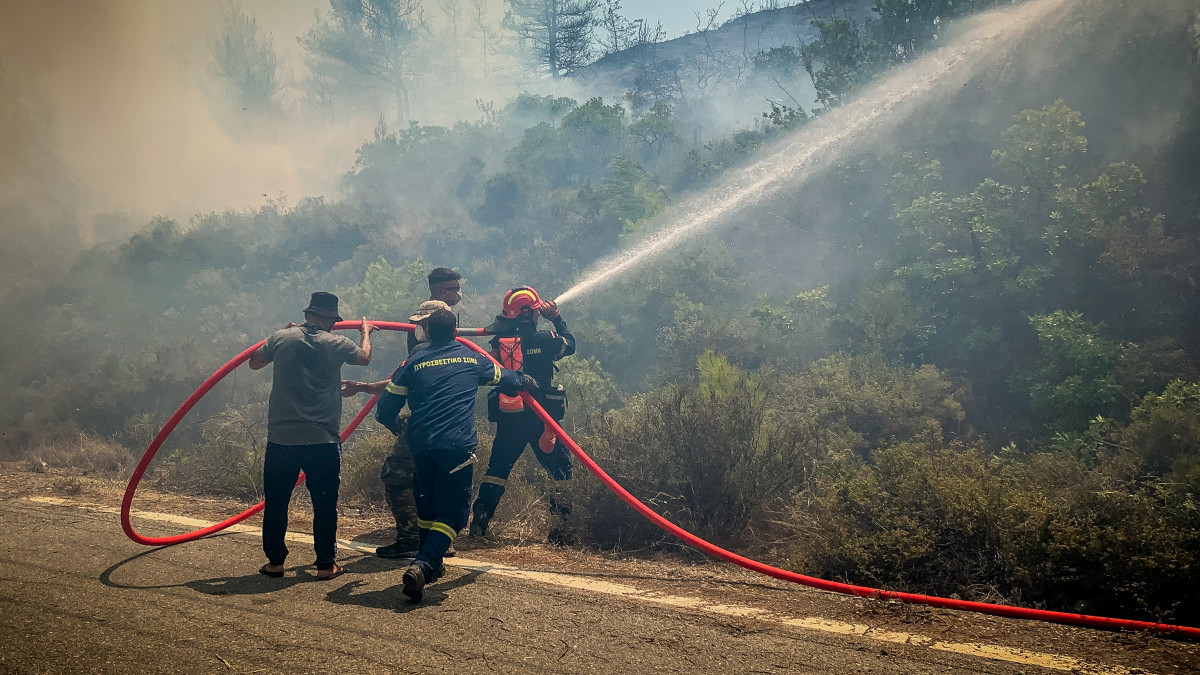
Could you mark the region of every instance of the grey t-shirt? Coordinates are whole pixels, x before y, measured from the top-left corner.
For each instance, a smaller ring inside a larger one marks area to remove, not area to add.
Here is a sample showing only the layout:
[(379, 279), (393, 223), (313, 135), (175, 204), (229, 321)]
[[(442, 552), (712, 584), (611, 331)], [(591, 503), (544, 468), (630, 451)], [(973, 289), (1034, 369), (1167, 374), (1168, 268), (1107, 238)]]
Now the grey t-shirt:
[(273, 382), (268, 411), (268, 441), (282, 445), (307, 445), (338, 442), (339, 438), (342, 398), (340, 391), (341, 367), (344, 363), (353, 363), (357, 360), (358, 346), (348, 338), (306, 325), (279, 330), (268, 338), (265, 345), (265, 357), (274, 364)]

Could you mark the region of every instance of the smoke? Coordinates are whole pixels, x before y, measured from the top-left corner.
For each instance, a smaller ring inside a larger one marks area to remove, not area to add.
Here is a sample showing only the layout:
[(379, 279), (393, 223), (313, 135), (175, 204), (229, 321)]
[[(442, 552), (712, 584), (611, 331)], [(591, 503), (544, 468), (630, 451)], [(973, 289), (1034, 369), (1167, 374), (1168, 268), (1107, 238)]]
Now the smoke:
[[(222, 5), (175, 0), (146, 3), (130, 0), (51, 0), (0, 5), (0, 147), (6, 160), (0, 170), (0, 229), (11, 235), (51, 229), (57, 238), (86, 246), (98, 238), (119, 238), (159, 213), (185, 222), (196, 213), (235, 209), (336, 193), (339, 180), (354, 163), (356, 147), (369, 138), (385, 109), (341, 116), (331, 121), (303, 109), (297, 82), (305, 76), (303, 53), (295, 38), (313, 26), (316, 11), (329, 12), (327, 0), (246, 0), (239, 4), (271, 37), (293, 77), (277, 111), (268, 116), (222, 105), (212, 74), (208, 40), (220, 22)], [(1030, 28), (1046, 29), (1046, 20), (1014, 21), (1058, 4), (1034, 1), (969, 24), (981, 37), (965, 37), (958, 44), (974, 44), (984, 51), (956, 56), (948, 46), (873, 90), (879, 93), (822, 119), (725, 184), (724, 196), (679, 207), (676, 215), (694, 211), (695, 218), (666, 225), (671, 234), (639, 252), (642, 260), (784, 185), (792, 185), (836, 159), (843, 148), (861, 148), (885, 136), (886, 125), (911, 113), (930, 89), (992, 66), (1002, 70), (1015, 36)], [(520, 91), (533, 89), (583, 100), (607, 83), (563, 78), (552, 83), (524, 80), (513, 56), (495, 35), (491, 52), (483, 51), (470, 23), (471, 1), (424, 4), (430, 31), (461, 68), (458, 73), (429, 68), (420, 87), (421, 105), (415, 116), (424, 123), (446, 123), (478, 116), (477, 100), (502, 101)], [(1179, 113), (1170, 109), (1141, 120), (1134, 144), (1153, 145), (1169, 136)], [(703, 109), (713, 128), (721, 130), (747, 122), (747, 110), (724, 102)], [(1093, 50), (1120, 42), (1120, 30), (1104, 35), (1087, 33), (1086, 43), (1071, 48)], [(1049, 69), (1057, 52), (1032, 48), (1021, 57), (1029, 62), (1042, 53)], [(491, 1), (486, 21), (498, 25), (502, 3)], [(452, 30), (442, 6), (458, 6), (459, 21)], [(921, 74), (929, 67), (942, 68), (936, 82)], [(1052, 43), (1058, 36), (1042, 29)]]
[[(23, 138), (24, 149), (10, 171), (56, 194), (58, 204), (72, 204), (86, 245), (89, 220), (95, 213), (163, 214), (182, 219), (196, 212), (263, 203), (263, 194), (320, 194), (330, 190), (338, 173), (352, 161), (353, 144), (343, 145), (338, 158), (327, 154), (333, 140), (327, 132), (300, 142), (307, 130), (291, 127), (264, 139), (235, 138), (217, 122), (201, 85), (207, 64), (207, 36), (215, 24), (219, 5), (172, 0), (154, 3), (49, 1), (34, 3), (5, 3), (0, 10), (0, 48), (3, 52), (5, 98), (28, 113), (25, 122), (6, 116), (0, 132), (5, 139)], [(9, 204), (19, 192), (31, 201), (42, 201), (5, 175), (3, 198)]]
[[(212, 78), (209, 39), (220, 26), (222, 4), (172, 0), (148, 3), (131, 0), (50, 0), (0, 4), (0, 137), (6, 161), (0, 177), (0, 206), (35, 210), (39, 221), (61, 223), (64, 235), (87, 247), (98, 238), (118, 239), (160, 214), (185, 222), (195, 214), (336, 194), (339, 179), (354, 164), (356, 147), (369, 138), (381, 117), (396, 126), (389, 109), (361, 110), (329, 120), (304, 107), (298, 84), (306, 74), (303, 51), (296, 39), (313, 26), (317, 12), (329, 13), (328, 0), (244, 0), (238, 4), (270, 37), (292, 77), (289, 89), (280, 94), (280, 109), (269, 115), (222, 105), (220, 86)], [(504, 4), (488, 0), (484, 17), (474, 17), (474, 1), (424, 2), (423, 13), (440, 62), (424, 62), (416, 120), (442, 124), (480, 116), (476, 101), (503, 101), (524, 90), (585, 100), (603, 84), (566, 78), (550, 81), (527, 79), (498, 27)], [(494, 28), (486, 43), (478, 33), (479, 19)], [(454, 8), (458, 21), (451, 27), (445, 8)], [(13, 233), (14, 223), (3, 222), (0, 227)], [(444, 68), (453, 61), (459, 72)]]
[[(364, 171), (347, 180), (348, 197), (262, 219), (246, 216), (255, 205), (334, 193), (383, 113), (395, 129), (394, 113), (383, 109), (327, 118), (307, 107), (295, 82), (304, 77), (304, 55), (295, 38), (315, 25), (314, 10), (328, 11), (327, 0), (255, 0), (241, 5), (271, 37), (295, 77), (270, 112), (243, 110), (214, 82), (208, 40), (221, 21), (221, 5), (170, 0), (154, 3), (53, 1), (0, 6), (0, 229), (0, 300), (92, 337), (73, 351), (89, 363), (108, 349), (125, 354), (144, 347), (102, 310), (127, 306), (126, 291), (170, 316), (199, 316), (214, 345), (234, 344), (253, 333), (317, 282), (343, 288), (360, 283), (366, 265), (382, 255), (399, 264), (421, 257), (434, 264), (459, 266), (471, 280), (468, 315), (489, 316), (499, 290), (520, 283), (562, 288), (570, 271), (611, 250), (624, 226), (609, 210), (605, 171), (615, 149), (560, 142), (562, 106), (526, 101), (490, 118), (497, 124), (389, 139), (365, 149)], [(899, 69), (862, 93), (860, 100), (818, 117), (795, 134), (746, 134), (769, 144), (758, 159), (737, 170), (743, 146), (735, 139), (714, 150), (683, 142), (643, 168), (676, 206), (659, 222), (661, 235), (584, 274), (559, 300), (573, 302), (658, 255), (691, 265), (677, 250), (697, 234), (717, 230), (734, 255), (712, 255), (695, 264), (710, 276), (685, 272), (689, 287), (711, 281), (713, 303), (734, 302), (740, 295), (795, 291), (802, 275), (820, 285), (871, 258), (836, 239), (834, 228), (886, 230), (891, 156), (937, 138), (936, 124), (950, 127), (928, 157), (946, 161), (948, 193), (961, 194), (986, 176), (991, 151), (1014, 113), (1063, 98), (1088, 120), (1089, 154), (1154, 168), (1138, 153), (1170, 145), (1181, 113), (1195, 116), (1195, 61), (1158, 68), (1175, 54), (1148, 54), (1159, 41), (1145, 39), (1147, 23), (1186, 32), (1195, 20), (1179, 21), (1175, 10), (1196, 0), (1166, 0), (1152, 9), (1114, 1), (1032, 0), (967, 21), (926, 58)], [(416, 114), (424, 125), (481, 115), (475, 99), (502, 101), (523, 88), (547, 91), (499, 52), (470, 54), (473, 38), (460, 26), (457, 72), (435, 58), (425, 65)], [(202, 246), (191, 268), (139, 238), (121, 251), (95, 250), (68, 276), (79, 248), (97, 240), (117, 242), (158, 213), (179, 219), (229, 207), (243, 213), (204, 221), (248, 229), (236, 232), (202, 226), (189, 233), (163, 233), (168, 243), (197, 235), (241, 243), (260, 234), (268, 243), (243, 278), (222, 260), (228, 248)], [(559, 162), (558, 152), (596, 166), (580, 184), (557, 187), (544, 176)], [(853, 183), (826, 169), (871, 152), (885, 158)], [(28, 369), (24, 382), (49, 381), (47, 372), (75, 373), (61, 363), (10, 361), (9, 370)], [(628, 374), (647, 369), (610, 343), (606, 365)], [(590, 92), (580, 80), (562, 79), (554, 93), (583, 101)], [(433, 34), (452, 39), (438, 4), (428, 4)], [(680, 192), (700, 181), (694, 174), (715, 175), (716, 186), (693, 198)], [(587, 309), (594, 318), (623, 305), (599, 293)], [(555, 129), (519, 147), (528, 126), (547, 118)], [(42, 295), (13, 291), (20, 284), (62, 279)], [(33, 399), (29, 389), (12, 389), (16, 412)], [(1195, 162), (1194, 144), (1180, 143), (1179, 163)], [(1178, 189), (1180, 208), (1194, 202), (1194, 184)], [(622, 335), (621, 344), (652, 344), (657, 336)], [(737, 273), (753, 279), (739, 287), (723, 283)], [(521, 165), (506, 166), (513, 148), (521, 148)], [(865, 247), (887, 247), (886, 233)], [(144, 256), (125, 254), (143, 242)]]
[[(74, 221), (80, 245), (92, 244), (98, 226), (108, 228), (107, 238), (120, 238), (158, 214), (184, 222), (197, 213), (253, 208), (313, 196), (335, 196), (341, 178), (353, 166), (356, 151), (383, 119), (391, 128), (404, 127), (384, 95), (375, 108), (344, 106), (332, 114), (315, 109), (301, 85), (308, 74), (304, 51), (297, 40), (331, 11), (329, 0), (243, 0), (231, 5), (175, 0), (148, 3), (135, 0), (50, 0), (0, 5), (0, 136), (7, 162), (0, 175), (0, 206), (33, 205), (46, 217)], [(501, 0), (445, 0), (422, 3), (425, 44), (417, 65), (412, 118), (424, 124), (447, 124), (481, 117), (480, 102), (502, 102), (525, 90), (584, 100), (589, 94), (573, 80), (529, 80), (499, 26), (504, 9)], [(232, 5), (255, 19), (282, 59), (284, 88), (277, 97), (277, 108), (266, 112), (235, 107), (214, 76), (210, 39), (220, 29), (223, 10)]]

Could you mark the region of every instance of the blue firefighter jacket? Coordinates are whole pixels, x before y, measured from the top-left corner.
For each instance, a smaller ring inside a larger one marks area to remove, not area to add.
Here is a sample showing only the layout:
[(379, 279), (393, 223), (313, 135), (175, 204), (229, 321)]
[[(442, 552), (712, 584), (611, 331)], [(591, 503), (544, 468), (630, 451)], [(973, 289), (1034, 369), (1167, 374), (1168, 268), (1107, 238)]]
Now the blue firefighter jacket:
[(514, 395), (527, 384), (524, 373), (499, 368), (485, 356), (477, 354), (458, 342), (452, 341), (433, 343), (411, 355), (395, 373), (378, 402), (376, 419), (394, 433), (401, 433), (397, 417), (406, 402), (412, 413), (407, 424), (407, 439), (411, 449), (429, 449), (472, 448), (478, 444), (474, 416), (476, 389), (482, 385), (497, 385), (506, 395)]

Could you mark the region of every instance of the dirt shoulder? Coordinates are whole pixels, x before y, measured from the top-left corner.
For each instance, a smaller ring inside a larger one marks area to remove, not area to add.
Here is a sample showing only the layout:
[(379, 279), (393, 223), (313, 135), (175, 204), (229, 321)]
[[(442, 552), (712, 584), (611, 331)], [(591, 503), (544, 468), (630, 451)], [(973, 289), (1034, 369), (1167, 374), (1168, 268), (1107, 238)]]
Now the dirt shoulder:
[[(816, 618), (944, 642), (985, 644), (1072, 657), (1090, 662), (1125, 667), (1131, 672), (1195, 672), (1200, 666), (1200, 644), (1137, 633), (1109, 632), (843, 596), (802, 587), (770, 578), (719, 561), (689, 562), (665, 556), (643, 557), (503, 539), (481, 542), (463, 537), (455, 543), (462, 557), (534, 571), (577, 576), (633, 587), (646, 593), (692, 598), (700, 602), (751, 607), (782, 618)], [(36, 467), (27, 462), (0, 463), (0, 501), (42, 496), (61, 498), (76, 506), (118, 508), (126, 484), (76, 471)], [(224, 519), (251, 505), (233, 500), (166, 494), (145, 486), (138, 491), (133, 510), (167, 513), (213, 521)], [(347, 509), (340, 516), (339, 537), (365, 544), (381, 544), (391, 541), (390, 517), (383, 511)], [(306, 502), (301, 489), (293, 506), (292, 530), (307, 531)], [(772, 623), (759, 618), (731, 619), (730, 631), (770, 630)], [(258, 517), (245, 524), (258, 525)]]

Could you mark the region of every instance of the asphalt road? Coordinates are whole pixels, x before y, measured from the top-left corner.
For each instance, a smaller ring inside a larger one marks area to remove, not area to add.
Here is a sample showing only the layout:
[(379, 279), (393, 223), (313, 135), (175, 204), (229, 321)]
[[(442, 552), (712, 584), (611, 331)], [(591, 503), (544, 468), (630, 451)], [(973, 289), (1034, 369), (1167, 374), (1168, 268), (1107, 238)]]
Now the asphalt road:
[[(78, 672), (203, 673), (299, 672), (474, 672), (903, 673), (1149, 672), (1070, 661), (1037, 661), (1038, 654), (1012, 659), (981, 650), (941, 649), (928, 640), (913, 641), (896, 632), (861, 635), (837, 622), (782, 621), (740, 604), (736, 586), (728, 595), (701, 602), (638, 589), (638, 579), (599, 579), (577, 574), (542, 574), (465, 559), (426, 591), (425, 603), (411, 606), (400, 592), (403, 564), (343, 549), (340, 561), (348, 571), (332, 581), (315, 581), (310, 545), (293, 541), (287, 578), (270, 579), (255, 573), (263, 561), (258, 537), (254, 532), (225, 534), (174, 547), (150, 549), (126, 540), (113, 513), (16, 497), (0, 503), (0, 673)], [(155, 536), (184, 530), (179, 524), (135, 518), (139, 531)]]

